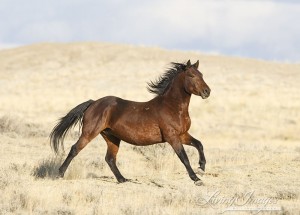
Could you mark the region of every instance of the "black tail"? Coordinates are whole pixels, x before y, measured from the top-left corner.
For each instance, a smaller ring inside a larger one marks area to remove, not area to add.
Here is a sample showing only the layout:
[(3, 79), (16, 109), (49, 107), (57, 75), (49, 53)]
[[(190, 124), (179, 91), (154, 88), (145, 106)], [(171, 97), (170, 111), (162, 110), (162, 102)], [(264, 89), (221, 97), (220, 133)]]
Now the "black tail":
[(74, 108), (65, 116), (61, 118), (59, 122), (53, 129), (50, 135), (50, 142), (51, 146), (54, 150), (55, 153), (58, 154), (59, 147), (60, 145), (63, 150), (63, 142), (66, 135), (69, 129), (74, 126), (79, 122), (82, 123), (82, 119), (85, 111), (94, 101), (93, 100), (89, 100), (85, 102), (81, 104), (80, 104)]

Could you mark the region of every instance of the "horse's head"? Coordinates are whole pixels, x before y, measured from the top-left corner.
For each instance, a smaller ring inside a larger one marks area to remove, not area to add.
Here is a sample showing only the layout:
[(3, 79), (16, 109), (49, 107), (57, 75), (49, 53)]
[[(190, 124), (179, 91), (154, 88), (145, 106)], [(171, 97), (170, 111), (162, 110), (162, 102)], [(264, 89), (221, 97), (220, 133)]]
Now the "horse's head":
[(203, 78), (203, 74), (198, 70), (199, 63), (199, 59), (195, 64), (192, 65), (190, 61), (190, 59), (187, 63), (185, 73), (185, 78), (184, 85), (185, 89), (188, 93), (193, 94), (200, 96), (204, 99), (208, 98), (210, 94), (210, 90), (211, 91), (209, 87), (205, 82)]

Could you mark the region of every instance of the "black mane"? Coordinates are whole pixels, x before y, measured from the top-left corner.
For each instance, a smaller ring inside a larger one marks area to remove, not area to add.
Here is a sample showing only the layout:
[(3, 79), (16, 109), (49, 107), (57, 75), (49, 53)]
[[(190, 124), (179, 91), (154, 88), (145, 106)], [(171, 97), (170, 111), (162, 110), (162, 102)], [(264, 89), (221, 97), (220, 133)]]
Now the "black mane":
[(187, 65), (185, 64), (172, 62), (170, 68), (155, 81), (151, 81), (146, 84), (148, 84), (147, 88), (150, 93), (153, 93), (157, 95), (163, 95), (171, 82), (179, 73), (186, 70)]

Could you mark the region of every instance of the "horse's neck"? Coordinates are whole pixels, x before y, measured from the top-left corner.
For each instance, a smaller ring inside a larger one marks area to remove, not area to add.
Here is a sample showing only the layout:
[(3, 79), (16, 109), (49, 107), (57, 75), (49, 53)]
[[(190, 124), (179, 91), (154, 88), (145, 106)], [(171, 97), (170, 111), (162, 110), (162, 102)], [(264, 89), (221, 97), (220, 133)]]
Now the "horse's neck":
[(181, 77), (176, 77), (171, 84), (163, 96), (164, 96), (164, 100), (169, 103), (173, 107), (171, 108), (180, 111), (188, 111), (189, 104), (190, 102), (191, 94), (189, 94), (185, 91), (184, 86), (184, 79)]

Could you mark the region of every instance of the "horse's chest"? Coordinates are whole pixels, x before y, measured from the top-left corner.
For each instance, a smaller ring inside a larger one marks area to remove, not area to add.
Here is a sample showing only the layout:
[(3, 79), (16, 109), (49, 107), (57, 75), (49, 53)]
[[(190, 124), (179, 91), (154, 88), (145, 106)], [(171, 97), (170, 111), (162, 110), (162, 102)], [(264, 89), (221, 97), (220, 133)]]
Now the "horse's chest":
[(178, 117), (178, 123), (176, 123), (179, 131), (182, 133), (184, 133), (189, 130), (189, 129), (191, 125), (191, 120), (189, 116), (188, 112), (179, 112)]

